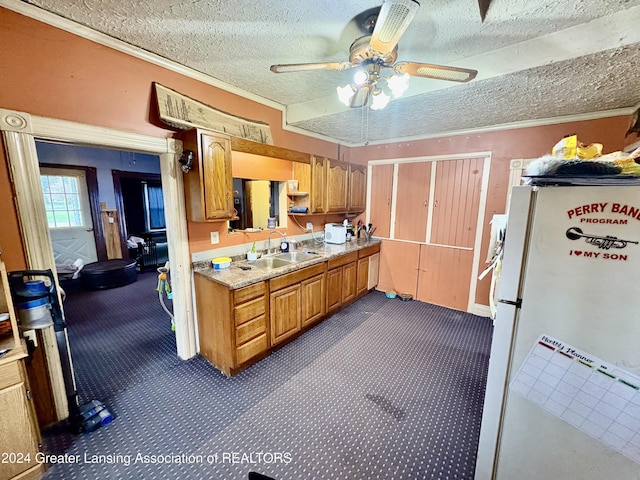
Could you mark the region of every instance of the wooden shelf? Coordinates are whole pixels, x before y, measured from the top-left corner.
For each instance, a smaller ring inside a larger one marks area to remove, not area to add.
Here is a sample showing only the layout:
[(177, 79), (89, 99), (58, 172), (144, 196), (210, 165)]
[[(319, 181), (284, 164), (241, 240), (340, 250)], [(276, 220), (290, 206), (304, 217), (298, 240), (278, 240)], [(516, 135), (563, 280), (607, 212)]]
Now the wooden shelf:
[(307, 192), (289, 192), (287, 195), (291, 197), (302, 197), (307, 196), (310, 194)]

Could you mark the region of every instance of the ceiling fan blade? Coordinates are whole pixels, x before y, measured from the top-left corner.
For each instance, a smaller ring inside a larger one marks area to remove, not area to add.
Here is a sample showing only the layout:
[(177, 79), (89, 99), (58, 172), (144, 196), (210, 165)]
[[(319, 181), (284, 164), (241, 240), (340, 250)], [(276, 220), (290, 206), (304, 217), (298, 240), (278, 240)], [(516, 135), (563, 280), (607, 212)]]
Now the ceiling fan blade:
[(401, 74), (406, 73), (412, 76), (459, 82), (467, 82), (474, 79), (478, 72), (474, 70), (455, 67), (437, 65), (411, 62), (397, 62), (393, 67), (394, 71)]
[(368, 102), (368, 101), (373, 89), (373, 85), (369, 84), (364, 84), (359, 86), (355, 92), (351, 100), (350, 105), (351, 108), (355, 108), (365, 106)]
[(292, 64), (271, 65), (270, 70), (275, 73), (283, 73), (309, 71), (322, 70), (343, 70), (352, 68), (356, 66), (348, 62), (328, 62), (326, 63), (314, 63)]
[(384, 58), (393, 51), (401, 37), (414, 17), (420, 5), (416, 0), (385, 0), (381, 8), (374, 27), (370, 41), (369, 48), (379, 56)]

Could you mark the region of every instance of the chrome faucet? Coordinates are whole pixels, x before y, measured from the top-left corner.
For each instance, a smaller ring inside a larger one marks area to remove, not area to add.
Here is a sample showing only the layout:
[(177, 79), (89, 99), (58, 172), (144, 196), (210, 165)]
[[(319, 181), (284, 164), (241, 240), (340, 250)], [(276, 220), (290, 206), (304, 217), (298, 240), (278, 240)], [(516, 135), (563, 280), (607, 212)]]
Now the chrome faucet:
[(268, 242), (267, 255), (269, 255), (271, 254), (271, 250), (270, 245), (271, 236), (273, 233), (277, 233), (281, 235), (284, 241), (286, 241), (286, 234), (277, 230), (273, 230), (273, 231), (269, 233), (268, 238)]

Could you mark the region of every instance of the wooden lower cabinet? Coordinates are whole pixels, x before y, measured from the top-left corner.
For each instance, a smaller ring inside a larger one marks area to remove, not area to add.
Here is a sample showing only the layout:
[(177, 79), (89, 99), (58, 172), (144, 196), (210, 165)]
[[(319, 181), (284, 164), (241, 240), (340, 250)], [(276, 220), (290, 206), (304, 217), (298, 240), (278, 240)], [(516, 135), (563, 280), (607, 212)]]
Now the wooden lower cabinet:
[(356, 298), (357, 292), (357, 262), (351, 262), (343, 267), (343, 275), (342, 273), (343, 281), (342, 297), (341, 301), (343, 305), (350, 302)]
[(6, 456), (0, 468), (0, 480), (18, 479), (37, 479), (44, 473), (45, 465), (38, 462), (36, 456), (40, 451), (40, 436), (30, 395), (26, 374), (22, 360), (17, 360), (0, 365), (0, 429), (0, 452)]
[(325, 277), (324, 273), (305, 280), (301, 284), (301, 294), (302, 298), (301, 313), (301, 326), (304, 327), (311, 325), (325, 316), (326, 310), (325, 306), (326, 304)]
[(321, 263), (274, 278), (269, 281), (270, 299), (271, 344), (275, 345), (296, 334), (303, 328), (324, 316), (325, 310), (325, 264)]
[(298, 284), (277, 291), (270, 294), (270, 313), (271, 335), (271, 344), (274, 345), (299, 332), (301, 327), (301, 286)]
[(357, 285), (356, 294), (359, 296), (363, 294), (368, 290), (369, 272), (369, 257), (359, 258), (357, 264)]
[(343, 267), (337, 267), (327, 271), (327, 305), (326, 309), (329, 314), (340, 307), (342, 303), (342, 275)]
[(371, 284), (371, 257), (379, 252), (380, 247), (361, 249), (364, 254), (360, 259), (358, 250), (323, 262), (241, 288), (232, 290), (202, 274), (194, 275), (200, 346), (200, 354), (227, 376), (232, 375), (262, 358), (278, 345), (293, 338), (304, 329), (323, 319), (326, 315), (351, 302), (368, 291)]
[(269, 304), (267, 285), (265, 281), (235, 290), (230, 290), (224, 286), (201, 275), (194, 275), (200, 346), (200, 354), (219, 369), (226, 375), (230, 375), (240, 370), (246, 363), (267, 352), (270, 346), (269, 332), (267, 319)]

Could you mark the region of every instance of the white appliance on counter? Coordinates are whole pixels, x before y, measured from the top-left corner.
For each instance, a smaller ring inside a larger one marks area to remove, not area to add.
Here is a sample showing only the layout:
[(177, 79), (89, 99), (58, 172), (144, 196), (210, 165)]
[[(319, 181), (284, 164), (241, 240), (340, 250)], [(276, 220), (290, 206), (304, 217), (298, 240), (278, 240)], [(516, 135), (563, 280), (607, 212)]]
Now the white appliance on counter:
[(324, 239), (326, 243), (339, 244), (343, 244), (346, 242), (347, 232), (347, 226), (341, 223), (329, 223), (325, 225), (325, 234)]
[(625, 184), (613, 186), (524, 186), (514, 187), (508, 216), (497, 308), (477, 460), (475, 479), (525, 480), (530, 479), (640, 479), (640, 243), (640, 186)]

